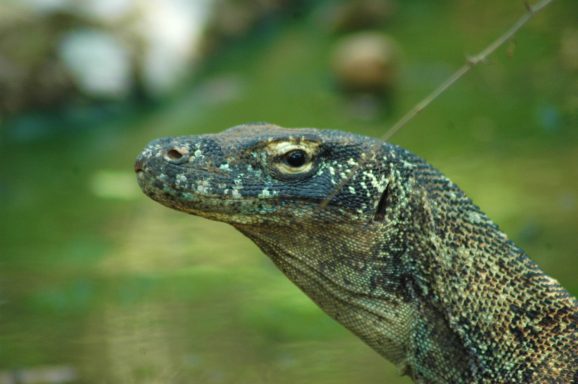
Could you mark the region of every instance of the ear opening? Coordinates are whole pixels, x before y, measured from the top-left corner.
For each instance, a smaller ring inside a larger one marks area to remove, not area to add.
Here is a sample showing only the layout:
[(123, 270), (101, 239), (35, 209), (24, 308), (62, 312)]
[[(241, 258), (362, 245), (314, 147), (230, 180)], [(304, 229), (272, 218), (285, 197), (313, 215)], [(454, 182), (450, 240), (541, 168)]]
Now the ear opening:
[(384, 221), (385, 219), (386, 210), (387, 206), (387, 198), (389, 194), (390, 184), (389, 182), (382, 193), (382, 194), (378, 203), (376, 211), (374, 217), (373, 221)]

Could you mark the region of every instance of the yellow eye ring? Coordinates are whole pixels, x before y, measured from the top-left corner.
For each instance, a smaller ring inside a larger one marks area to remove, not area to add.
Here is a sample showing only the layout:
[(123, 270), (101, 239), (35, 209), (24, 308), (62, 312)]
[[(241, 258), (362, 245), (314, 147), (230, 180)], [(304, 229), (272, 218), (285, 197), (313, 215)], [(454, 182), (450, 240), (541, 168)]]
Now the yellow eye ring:
[(302, 141), (280, 141), (269, 144), (266, 148), (270, 162), (270, 166), (274, 168), (278, 173), (290, 176), (295, 175), (304, 174), (312, 170), (314, 165), (313, 158), (319, 147), (318, 143)]

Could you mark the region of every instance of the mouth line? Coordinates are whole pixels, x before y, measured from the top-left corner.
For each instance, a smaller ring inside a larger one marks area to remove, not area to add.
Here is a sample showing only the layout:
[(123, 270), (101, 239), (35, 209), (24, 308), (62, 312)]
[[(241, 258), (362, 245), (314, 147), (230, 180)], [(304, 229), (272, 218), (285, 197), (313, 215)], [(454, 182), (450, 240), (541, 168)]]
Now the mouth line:
[[(264, 198), (256, 196), (249, 196), (235, 197), (230, 194), (204, 194), (195, 190), (184, 188), (178, 185), (158, 179), (144, 169), (137, 172), (137, 175), (139, 183), (147, 195), (167, 194), (165, 193), (174, 194), (174, 198), (178, 198), (177, 194), (189, 194), (195, 197), (193, 201), (209, 201), (213, 200), (222, 202), (223, 201), (236, 201), (244, 203), (255, 203), (264, 202), (268, 203), (279, 202), (285, 200), (281, 197), (272, 197)], [(322, 203), (323, 199), (298, 198), (300, 199), (293, 199), (316, 204)]]
[[(211, 194), (207, 194), (201, 193), (194, 189), (179, 185), (174, 182), (168, 182), (157, 177), (159, 173), (154, 173), (139, 159), (134, 166), (138, 183), (146, 194), (152, 197), (152, 195), (174, 194), (175, 199), (179, 198), (178, 194), (191, 194), (194, 198), (188, 202), (197, 201), (207, 201), (211, 200), (222, 201), (234, 201), (252, 203), (265, 202), (270, 203), (279, 202), (287, 200), (280, 196), (274, 197), (273, 196), (265, 198), (256, 196), (250, 196), (234, 197), (231, 193)], [(188, 168), (198, 178), (220, 176), (209, 171), (196, 168)], [(324, 200), (321, 198), (301, 197), (303, 198), (294, 198), (291, 200), (297, 200), (315, 205), (319, 204)], [(170, 165), (181, 170), (188, 169), (182, 166)], [(224, 172), (220, 170), (221, 176)]]

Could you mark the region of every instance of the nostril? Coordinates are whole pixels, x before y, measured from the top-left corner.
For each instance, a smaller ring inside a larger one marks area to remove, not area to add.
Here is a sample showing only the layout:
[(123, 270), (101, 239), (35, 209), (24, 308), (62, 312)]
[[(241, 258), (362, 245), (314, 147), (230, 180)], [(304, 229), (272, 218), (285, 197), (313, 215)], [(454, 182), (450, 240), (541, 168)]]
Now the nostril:
[(183, 159), (188, 153), (187, 149), (181, 148), (172, 148), (165, 153), (165, 158), (170, 161), (178, 161)]
[(134, 165), (134, 171), (137, 173), (139, 173), (143, 171), (143, 167), (144, 165), (142, 159), (137, 159), (137, 160)]
[(177, 150), (176, 149), (172, 149), (167, 152), (167, 157), (171, 159), (172, 160), (178, 160), (182, 158), (183, 156), (183, 154)]

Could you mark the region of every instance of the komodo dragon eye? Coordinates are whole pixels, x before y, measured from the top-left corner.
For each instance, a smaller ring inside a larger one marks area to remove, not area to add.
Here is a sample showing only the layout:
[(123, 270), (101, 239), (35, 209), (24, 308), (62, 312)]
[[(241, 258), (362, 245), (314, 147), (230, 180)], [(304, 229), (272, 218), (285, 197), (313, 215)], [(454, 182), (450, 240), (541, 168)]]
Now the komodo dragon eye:
[(308, 160), (308, 155), (304, 150), (296, 149), (298, 150), (293, 150), (284, 155), (284, 160), (288, 166), (296, 168), (302, 167)]
[(298, 143), (297, 142), (276, 142), (269, 145), (266, 149), (271, 160), (271, 164), (277, 175), (282, 176), (291, 176), (289, 177), (304, 175), (308, 174), (314, 167), (314, 160), (318, 145), (317, 143), (307, 142)]

